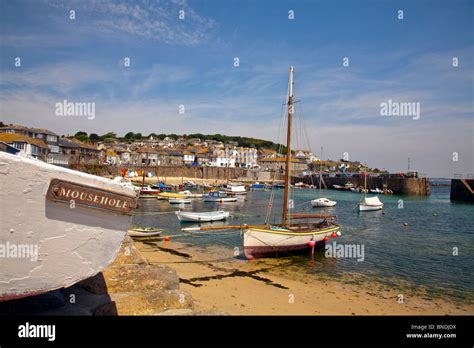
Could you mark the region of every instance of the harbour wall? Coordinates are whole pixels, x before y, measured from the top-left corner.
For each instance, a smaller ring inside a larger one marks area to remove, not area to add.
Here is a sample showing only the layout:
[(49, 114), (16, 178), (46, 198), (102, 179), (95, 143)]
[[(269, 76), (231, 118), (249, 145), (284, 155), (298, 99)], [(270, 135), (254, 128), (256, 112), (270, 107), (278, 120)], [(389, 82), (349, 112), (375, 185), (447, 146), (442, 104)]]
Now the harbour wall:
[[(134, 171), (141, 171), (145, 170), (153, 175), (163, 180), (169, 177), (180, 177), (209, 180), (231, 180), (244, 182), (249, 181), (271, 182), (274, 178), (274, 173), (269, 171), (255, 170), (240, 168), (213, 167), (163, 166), (118, 166), (86, 164), (70, 165), (71, 169), (77, 170), (100, 176), (106, 176), (113, 177), (122, 175), (123, 170)], [(423, 196), (430, 195), (430, 184), (428, 178), (416, 178), (394, 177), (389, 178), (379, 177), (369, 177), (367, 180), (367, 185), (369, 189), (384, 188), (392, 190), (394, 194), (415, 195)], [(355, 177), (325, 177), (324, 181), (327, 188), (332, 189), (334, 185), (343, 185), (349, 182), (356, 186), (364, 186), (364, 179)], [(311, 177), (300, 178), (292, 177), (292, 183), (303, 181), (304, 183), (318, 185), (319, 181), (319, 177), (315, 175)], [(278, 174), (274, 180), (282, 180), (284, 175)]]
[(474, 179), (452, 179), (451, 182), (450, 201), (459, 201), (471, 203), (474, 203)]
[(145, 170), (147, 173), (151, 173), (155, 176), (160, 177), (181, 177), (204, 179), (227, 179), (234, 180), (243, 176), (247, 177), (247, 172), (251, 172), (251, 171), (241, 168), (209, 167), (197, 167), (153, 166), (121, 166), (99, 165), (88, 165), (81, 164), (69, 166), (72, 169), (77, 170), (100, 176), (120, 176), (124, 170), (132, 171), (136, 171), (136, 172)]
[[(380, 177), (367, 177), (367, 189), (373, 189), (378, 188), (391, 190), (394, 194), (411, 195), (423, 196), (430, 195), (430, 184), (428, 178), (417, 178), (395, 177), (388, 178)], [(364, 179), (355, 177), (326, 177), (324, 180), (323, 188), (333, 189), (333, 185), (338, 185), (342, 186), (349, 182), (358, 187), (364, 187)], [(302, 179), (300, 178), (293, 178), (292, 183), (302, 181), (307, 184), (319, 185), (319, 175)]]

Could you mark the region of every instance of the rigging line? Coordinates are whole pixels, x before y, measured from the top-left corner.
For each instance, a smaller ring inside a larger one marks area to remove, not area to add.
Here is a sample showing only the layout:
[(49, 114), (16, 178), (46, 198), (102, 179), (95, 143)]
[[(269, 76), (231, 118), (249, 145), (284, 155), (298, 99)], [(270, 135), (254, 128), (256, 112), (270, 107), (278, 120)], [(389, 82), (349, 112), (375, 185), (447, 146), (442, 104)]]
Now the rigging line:
[[(276, 177), (278, 172), (277, 168), (274, 169), (273, 175), (271, 191), (270, 198), (267, 209), (267, 214), (265, 218), (265, 224), (268, 224), (271, 214), (273, 206), (274, 197), (274, 193), (276, 189), (275, 186)], [(281, 108), (280, 115), (280, 119), (278, 131), (278, 138), (277, 140), (279, 145), (278, 146), (277, 154), (282, 152), (282, 141), (280, 141), (282, 136), (282, 130), (285, 118), (284, 116), (285, 114), (285, 110), (284, 103), (282, 103)], [(287, 95), (286, 94), (283, 98), (287, 99)], [(276, 167), (278, 167), (278, 162), (274, 162), (276, 163)], [(287, 94), (289, 93), (289, 87), (288, 85), (288, 90)]]
[[(301, 102), (300, 104), (301, 112), (300, 120), (302, 128), (303, 136), (306, 141), (308, 150), (309, 150), (309, 153), (312, 154), (312, 150), (311, 145), (308, 134), (306, 125), (305, 123), (303, 106)], [(315, 190), (314, 180), (313, 175), (310, 175), (311, 185), (313, 186), (313, 190)]]

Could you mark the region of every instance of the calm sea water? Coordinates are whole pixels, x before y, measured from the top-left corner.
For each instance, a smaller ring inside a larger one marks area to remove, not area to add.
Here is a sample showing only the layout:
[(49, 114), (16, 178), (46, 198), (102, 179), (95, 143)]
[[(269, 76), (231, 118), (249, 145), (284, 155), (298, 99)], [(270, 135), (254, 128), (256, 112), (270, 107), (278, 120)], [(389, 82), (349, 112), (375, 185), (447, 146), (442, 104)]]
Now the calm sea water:
[[(474, 227), (473, 223), (474, 205), (459, 203), (451, 203), (449, 199), (449, 186), (432, 187), (432, 195), (427, 197), (389, 196), (379, 196), (384, 203), (384, 211), (358, 213), (356, 208), (362, 194), (329, 190), (322, 190), (322, 196), (338, 201), (335, 208), (312, 208), (308, 201), (320, 196), (317, 190), (302, 189), (294, 190), (295, 212), (321, 212), (337, 214), (337, 222), (342, 226), (342, 236), (329, 241), (344, 244), (364, 244), (365, 259), (361, 263), (354, 258), (326, 258), (323, 251), (312, 258), (309, 251), (305, 254), (280, 258), (282, 263), (292, 261), (291, 272), (305, 273), (319, 277), (324, 277), (362, 281), (377, 281), (392, 287), (407, 286), (414, 289), (422, 287), (426, 294), (433, 293), (460, 301), (472, 302), (474, 297)], [(270, 191), (257, 191), (240, 198), (238, 202), (221, 204), (207, 203), (197, 200), (181, 209), (197, 211), (226, 210), (231, 211), (232, 217), (225, 224), (233, 225), (261, 223), (264, 221), (270, 195)], [(133, 219), (134, 224), (164, 228), (168, 235), (182, 235), (180, 228), (194, 226), (188, 223), (180, 224), (173, 212), (180, 208), (170, 205), (167, 201), (151, 200), (140, 200), (140, 207)], [(234, 248), (242, 245), (239, 233), (221, 235), (217, 232), (208, 233), (195, 237), (180, 236), (179, 242), (197, 246), (221, 246), (233, 252)], [(275, 192), (272, 220), (278, 221), (280, 217), (282, 189)], [(401, 199), (404, 207), (399, 209)], [(459, 255), (454, 256), (455, 247)]]

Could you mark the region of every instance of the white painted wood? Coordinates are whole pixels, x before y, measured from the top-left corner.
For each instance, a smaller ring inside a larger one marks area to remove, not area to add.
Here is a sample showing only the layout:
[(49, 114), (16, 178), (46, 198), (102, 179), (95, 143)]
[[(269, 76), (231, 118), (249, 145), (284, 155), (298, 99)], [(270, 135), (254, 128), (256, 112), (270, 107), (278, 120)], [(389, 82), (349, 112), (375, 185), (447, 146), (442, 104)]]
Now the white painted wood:
[(54, 202), (47, 199), (46, 195), (51, 179), (56, 178), (132, 196), (137, 196), (133, 189), (111, 180), (48, 164), (38, 160), (25, 158), (0, 152), (0, 246), (36, 246), (38, 251), (37, 258), (0, 257), (0, 301), (44, 292), (63, 287), (67, 287), (79, 281), (97, 274), (114, 260), (129, 226), (131, 216), (95, 209), (77, 206), (72, 209), (68, 203)]

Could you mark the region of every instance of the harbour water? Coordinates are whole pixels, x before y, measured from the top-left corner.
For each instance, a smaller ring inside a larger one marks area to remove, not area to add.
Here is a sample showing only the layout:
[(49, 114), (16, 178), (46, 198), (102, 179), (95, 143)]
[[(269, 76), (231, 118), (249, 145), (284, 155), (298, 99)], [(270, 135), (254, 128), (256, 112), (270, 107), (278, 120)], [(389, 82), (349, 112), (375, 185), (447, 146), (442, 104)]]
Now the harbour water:
[[(431, 196), (422, 197), (394, 196), (380, 196), (384, 204), (384, 211), (358, 213), (356, 207), (362, 196), (358, 193), (324, 190), (321, 196), (338, 201), (335, 208), (312, 208), (309, 201), (319, 196), (318, 190), (298, 189), (294, 191), (295, 212), (304, 212), (337, 214), (337, 222), (342, 226), (342, 236), (328, 241), (330, 243), (364, 245), (364, 261), (353, 258), (330, 258), (322, 251), (312, 257), (309, 248), (307, 253), (289, 256), (285, 255), (277, 259), (256, 261), (256, 265), (266, 266), (281, 263), (286, 270), (286, 276), (334, 279), (345, 282), (368, 283), (377, 282), (404, 293), (414, 291), (423, 297), (437, 296), (463, 303), (474, 303), (474, 227), (472, 221), (474, 206), (467, 204), (449, 202), (449, 186), (434, 186)], [(194, 248), (221, 248), (231, 261), (243, 262), (241, 255), (233, 256), (242, 246), (240, 233), (228, 231), (197, 232), (191, 236), (181, 231), (181, 227), (189, 227), (198, 225), (180, 223), (173, 212), (179, 209), (198, 211), (226, 210), (231, 212), (231, 218), (222, 224), (236, 225), (262, 223), (266, 215), (270, 191), (256, 191), (240, 197), (238, 202), (221, 204), (205, 203), (198, 199), (183, 207), (171, 205), (166, 201), (153, 199), (140, 200), (140, 206), (133, 220), (134, 224), (163, 228), (171, 238)], [(277, 222), (280, 217), (282, 190), (276, 190), (271, 221)]]

